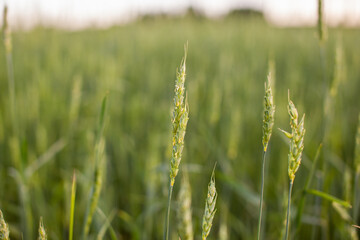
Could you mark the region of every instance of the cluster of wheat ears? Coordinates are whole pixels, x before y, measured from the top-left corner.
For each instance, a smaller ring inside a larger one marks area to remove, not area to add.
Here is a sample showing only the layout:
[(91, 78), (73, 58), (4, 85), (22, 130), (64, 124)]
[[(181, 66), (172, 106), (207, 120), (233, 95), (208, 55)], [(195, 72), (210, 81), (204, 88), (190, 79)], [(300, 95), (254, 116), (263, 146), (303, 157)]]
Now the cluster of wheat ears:
[[(173, 188), (181, 160), (187, 123), (189, 118), (189, 107), (187, 101), (185, 92), (186, 64), (188, 45), (186, 44), (184, 48), (185, 53), (179, 69), (177, 73), (177, 77), (175, 82), (174, 99), (172, 122), (173, 129), (172, 134), (172, 155), (170, 163), (170, 169), (169, 188), (167, 212), (165, 222), (165, 226), (164, 239), (169, 239), (170, 232), (169, 228), (170, 222), (170, 211)], [(305, 130), (304, 125), (305, 113), (300, 121), (298, 121), (298, 112), (294, 104), (290, 99), (290, 91), (288, 97), (288, 111), (290, 118), (290, 122), (291, 132), (282, 131), (290, 140), (290, 150), (288, 156), (288, 173), (290, 181), (286, 227), (286, 234), (285, 239), (287, 239), (289, 222), (291, 194), (292, 188), (296, 173), (301, 163), (301, 159), (304, 146), (304, 140)], [(270, 66), (267, 80), (265, 84), (263, 122), (263, 135), (262, 139), (263, 147), (263, 152), (262, 175), (260, 205), (258, 231), (258, 239), (260, 239), (263, 203), (265, 162), (268, 145), (271, 137), (274, 124), (275, 107), (274, 103), (272, 87), (272, 75)], [(185, 174), (181, 187), (179, 197), (179, 203), (180, 207), (178, 212), (179, 226), (178, 232), (181, 239), (190, 240), (194, 238), (191, 215), (191, 197), (189, 181)], [(209, 235), (216, 210), (216, 206), (217, 194), (215, 184), (215, 164), (208, 187), (207, 197), (205, 201), (205, 209), (202, 222), (202, 239), (205, 240)], [(273, 64), (268, 65), (273, 66)]]

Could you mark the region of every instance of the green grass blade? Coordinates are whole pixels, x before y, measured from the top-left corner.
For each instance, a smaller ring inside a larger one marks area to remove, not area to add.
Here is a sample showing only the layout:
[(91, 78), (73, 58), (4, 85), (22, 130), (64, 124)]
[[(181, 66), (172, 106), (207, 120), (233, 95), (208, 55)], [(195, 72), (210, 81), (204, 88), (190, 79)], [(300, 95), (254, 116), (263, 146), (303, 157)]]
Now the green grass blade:
[(306, 191), (311, 185), (313, 177), (315, 173), (316, 168), (320, 155), (321, 150), (323, 145), (321, 144), (320, 144), (316, 152), (312, 166), (309, 174), (304, 187), (299, 203), (299, 205), (295, 222), (296, 222), (296, 228), (297, 228), (296, 232), (299, 232), (301, 227), (301, 221), (304, 208), (305, 207), (306, 197), (307, 192)]
[(99, 141), (103, 133), (104, 125), (104, 121), (106, 110), (107, 100), (108, 94), (103, 98), (102, 102), (100, 114), (99, 118), (99, 122), (97, 136), (97, 141)]
[(307, 189), (306, 192), (313, 195), (318, 196), (322, 198), (331, 202), (335, 202), (347, 208), (351, 208), (352, 206), (347, 202), (333, 196), (324, 192), (313, 189)]
[(25, 176), (28, 178), (32, 176), (36, 171), (44, 165), (51, 161), (51, 160), (56, 159), (53, 157), (65, 148), (67, 144), (66, 140), (65, 140), (61, 138), (52, 145), (51, 144), (50, 148), (35, 161), (25, 169)]
[(116, 234), (111, 224), (112, 221), (116, 215), (117, 211), (113, 210), (110, 214), (109, 217), (106, 216), (102, 210), (98, 207), (97, 210), (98, 213), (105, 221), (100, 230), (97, 236), (97, 240), (101, 240), (104, 239), (104, 236), (108, 228), (110, 232), (110, 236), (112, 240), (117, 240)]

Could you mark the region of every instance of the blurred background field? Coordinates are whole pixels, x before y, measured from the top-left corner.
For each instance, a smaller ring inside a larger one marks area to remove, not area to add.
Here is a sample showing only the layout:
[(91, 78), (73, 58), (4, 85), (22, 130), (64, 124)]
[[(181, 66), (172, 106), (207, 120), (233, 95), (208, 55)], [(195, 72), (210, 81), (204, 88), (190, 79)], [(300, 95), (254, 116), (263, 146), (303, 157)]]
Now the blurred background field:
[[(303, 163), (296, 177), (293, 195), (293, 212), (295, 217), (300, 196), (322, 137), (323, 121), (323, 76), (316, 27), (300, 28), (278, 28), (270, 25), (259, 15), (246, 16), (234, 14), (220, 19), (207, 19), (192, 13), (183, 17), (149, 16), (122, 26), (116, 26), (105, 29), (89, 29), (73, 31), (39, 27), (26, 31), (14, 31), (12, 35), (18, 138), (13, 134), (10, 108), (5, 53), (0, 58), (0, 206), (10, 227), (12, 239), (35, 239), (39, 216), (42, 216), (50, 239), (66, 239), (68, 234), (71, 186), (73, 170), (77, 177), (77, 188), (74, 231), (76, 240), (81, 234), (85, 211), (93, 176), (95, 134), (102, 98), (108, 93), (108, 106), (105, 122), (104, 137), (106, 141), (106, 172), (99, 202), (99, 210), (95, 214), (89, 239), (95, 239), (107, 217), (119, 239), (158, 239), (162, 238), (168, 187), (168, 169), (171, 153), (171, 113), (175, 75), (183, 54), (183, 44), (189, 42), (186, 84), (190, 113), (180, 173), (188, 171), (192, 190), (194, 231), (200, 236), (201, 222), (208, 183), (214, 163), (218, 162), (216, 178), (219, 197), (212, 231), (208, 239), (254, 239), (257, 231), (261, 168), (263, 95), (269, 59), (273, 59), (276, 67), (274, 88), (276, 109), (274, 133), (270, 145), (266, 169), (264, 239), (280, 239), (284, 222), (288, 186), (287, 165), (288, 144), (277, 128), (288, 130), (287, 97), (288, 88), (300, 114), (306, 113), (306, 131)], [(335, 51), (337, 46), (343, 50), (342, 77), (328, 115), (327, 138), (327, 152), (329, 193), (352, 204), (354, 167), (355, 136), (358, 120), (360, 97), (360, 34), (359, 29), (329, 28), (326, 44), (326, 75), (330, 87), (335, 75)], [(296, 239), (309, 239), (315, 230), (315, 239), (326, 236), (330, 239), (347, 239), (346, 223), (332, 207), (328, 216), (317, 215), (313, 196), (309, 195), (304, 212), (303, 226)], [(180, 182), (180, 176), (175, 185), (173, 211), (171, 217), (172, 239), (176, 239), (176, 197)], [(318, 169), (311, 188), (316, 188), (317, 179), (323, 177)], [(18, 179), (14, 170), (24, 175)], [(325, 216), (331, 224), (323, 224)], [(1, 43), (0, 53), (6, 52)]]

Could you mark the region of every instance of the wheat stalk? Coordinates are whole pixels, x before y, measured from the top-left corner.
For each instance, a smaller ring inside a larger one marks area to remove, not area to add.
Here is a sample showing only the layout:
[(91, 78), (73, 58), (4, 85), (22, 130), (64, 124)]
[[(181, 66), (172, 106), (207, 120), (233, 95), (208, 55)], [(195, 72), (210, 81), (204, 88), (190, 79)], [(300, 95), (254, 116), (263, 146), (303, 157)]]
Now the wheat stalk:
[(71, 195), (70, 212), (69, 229), (69, 240), (71, 240), (73, 239), (73, 235), (74, 219), (75, 206), (76, 190), (76, 176), (75, 171), (74, 169), (72, 182)]
[(188, 119), (188, 106), (185, 97), (185, 87), (186, 65), (187, 49), (187, 45), (185, 45), (185, 54), (181, 64), (180, 69), (177, 73), (177, 78), (175, 82), (175, 88), (174, 105), (174, 109), (172, 119), (173, 136), (172, 139), (172, 155), (170, 167), (170, 177), (171, 185), (174, 186), (175, 178), (178, 173), (184, 145), (184, 140)]
[(288, 200), (288, 205), (286, 223), (285, 240), (288, 238), (289, 226), (290, 209), (292, 188), (296, 173), (301, 163), (303, 148), (304, 150), (304, 140), (305, 132), (304, 123), (305, 113), (298, 123), (298, 112), (294, 104), (290, 99), (290, 92), (288, 92), (288, 112), (290, 117), (290, 121), (291, 133), (285, 131), (280, 129), (290, 140), (290, 150), (288, 156), (288, 173), (290, 181), (289, 187)]
[(355, 144), (354, 163), (355, 173), (354, 192), (354, 199), (353, 220), (356, 222), (358, 218), (358, 215), (360, 203), (360, 197), (358, 191), (359, 182), (360, 174), (360, 114), (359, 112), (357, 131), (355, 139)]
[(192, 220), (191, 199), (191, 190), (189, 181), (188, 176), (184, 175), (181, 182), (180, 189), (178, 197), (178, 204), (179, 202), (177, 214), (178, 216), (178, 228), (179, 234), (182, 240), (193, 240), (193, 233)]
[(217, 193), (215, 183), (215, 170), (216, 164), (215, 164), (211, 177), (208, 187), (208, 191), (207, 198), (205, 204), (205, 209), (202, 222), (202, 240), (205, 240), (208, 236), (210, 232), (212, 225), (213, 219), (216, 212), (215, 205), (216, 207)]
[(15, 136), (19, 137), (18, 121), (16, 107), (15, 85), (13, 66), (12, 55), (12, 48), (11, 31), (8, 20), (8, 9), (6, 5), (4, 6), (3, 15), (3, 36), (5, 49), (6, 59), (7, 68), (8, 82), (8, 86), (10, 102), (10, 108), (13, 132)]
[(360, 112), (358, 118), (358, 123), (356, 136), (355, 141), (355, 147), (354, 162), (356, 173), (360, 174)]
[(172, 119), (172, 155), (170, 163), (170, 180), (169, 189), (167, 210), (165, 220), (165, 224), (164, 239), (168, 240), (169, 236), (169, 221), (171, 204), (171, 200), (174, 182), (176, 177), (178, 173), (184, 145), (184, 140), (188, 119), (189, 110), (186, 98), (185, 97), (185, 89), (186, 65), (186, 61), (188, 45), (186, 44), (184, 48), (185, 53), (181, 63), (180, 68), (177, 72), (177, 77), (175, 83), (174, 109)]
[(259, 211), (258, 234), (258, 240), (260, 240), (261, 236), (261, 226), (262, 220), (263, 202), (264, 186), (265, 174), (265, 166), (266, 154), (269, 141), (271, 136), (274, 123), (275, 106), (273, 101), (273, 97), (271, 85), (272, 75), (270, 71), (267, 78), (267, 80), (265, 83), (264, 109), (263, 120), (263, 135), (262, 139), (263, 147), (262, 172), (261, 179), (261, 186), (260, 207)]
[(318, 34), (319, 40), (321, 44), (325, 41), (327, 37), (326, 28), (324, 21), (323, 6), (323, 0), (318, 0), (318, 20), (317, 24), (318, 30)]
[(5, 222), (2, 211), (0, 209), (0, 240), (7, 240), (11, 239), (9, 237), (9, 228), (7, 223)]
[(107, 100), (107, 94), (103, 100), (99, 119), (99, 123), (97, 133), (97, 138), (95, 148), (95, 161), (94, 178), (89, 205), (88, 204), (83, 230), (83, 239), (87, 239), (87, 238), (95, 211), (100, 197), (100, 193), (102, 188), (102, 184), (104, 175), (106, 156), (105, 158), (105, 140), (103, 137), (104, 122)]
[(3, 25), (4, 41), (5, 49), (7, 54), (11, 53), (12, 51), (11, 31), (11, 30), (8, 23), (8, 9), (6, 5), (4, 6), (3, 17)]

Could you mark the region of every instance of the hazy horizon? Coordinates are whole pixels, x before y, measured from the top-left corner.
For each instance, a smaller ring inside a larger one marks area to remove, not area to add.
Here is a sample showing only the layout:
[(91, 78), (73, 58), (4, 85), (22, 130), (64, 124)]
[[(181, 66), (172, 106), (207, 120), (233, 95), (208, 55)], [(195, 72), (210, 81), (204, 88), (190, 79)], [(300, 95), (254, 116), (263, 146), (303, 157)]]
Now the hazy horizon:
[[(180, 0), (176, 1), (154, 0), (146, 0), (124, 1), (107, 0), (101, 2), (97, 0), (79, 0), (75, 1), (67, 0), (54, 0), (50, 1), (42, 0), (12, 0), (10, 1), (3, 1), (3, 5), (7, 4), (9, 8), (9, 14), (10, 24), (15, 27), (30, 28), (39, 24), (74, 29), (79, 29), (91, 26), (105, 27), (117, 24), (125, 23), (135, 19), (139, 16), (150, 13), (183, 13), (188, 7), (193, 7), (210, 17), (216, 17), (224, 15), (233, 9), (246, 8), (251, 8), (259, 10), (263, 12), (266, 19), (271, 23), (280, 26), (310, 26), (316, 24), (317, 14), (317, 0), (304, 0), (302, 1), (292, 0), (211, 0), (207, 1), (203, 0)], [(355, 0), (324, 0), (324, 7), (326, 23), (332, 26), (340, 25), (353, 26), (360, 26), (360, 2)]]

